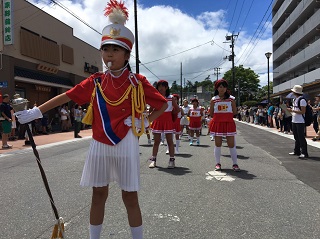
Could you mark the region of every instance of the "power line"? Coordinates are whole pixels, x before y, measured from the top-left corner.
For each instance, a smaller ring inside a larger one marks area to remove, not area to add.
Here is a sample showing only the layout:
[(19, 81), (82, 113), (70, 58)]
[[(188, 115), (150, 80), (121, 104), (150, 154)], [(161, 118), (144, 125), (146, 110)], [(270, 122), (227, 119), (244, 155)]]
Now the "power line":
[(238, 0), (237, 1), (233, 12), (231, 21), (229, 27), (228, 31), (226, 32), (229, 32), (233, 21), (234, 15), (235, 17), (235, 12), (237, 8)]
[(166, 59), (167, 59), (174, 56), (181, 54), (194, 49), (205, 45), (209, 43), (212, 43), (212, 41), (207, 41), (209, 42), (204, 43), (188, 49), (174, 54), (168, 56), (155, 60), (145, 63), (143, 64), (147, 65), (145, 64), (150, 64), (156, 62)]
[(239, 14), (238, 18), (236, 22), (236, 24), (234, 28), (236, 30), (239, 20), (241, 15), (245, 0), (243, 0)]
[[(47, 6), (45, 6), (41, 8), (32, 14), (20, 20), (22, 21), (18, 22), (15, 22), (14, 27), (20, 26), (20, 23), (23, 22), (25, 23), (32, 20), (34, 18), (43, 13), (41, 11)], [(24, 8), (19, 8), (21, 9), (18, 9), (14, 12), (20, 11), (26, 9)], [(28, 8), (30, 7), (25, 7)]]
[(240, 32), (241, 32), (244, 25), (248, 16), (253, 4), (254, 0), (252, 0), (251, 4), (246, 15), (243, 23), (239, 31)]
[[(269, 10), (270, 6), (271, 6), (273, 1), (271, 0), (271, 4), (270, 2), (269, 6), (261, 20), (259, 24), (251, 38), (248, 44), (243, 52), (238, 59), (237, 62), (238, 63), (246, 51), (250, 45), (251, 42), (256, 40), (258, 35), (256, 35), (265, 17)], [(256, 38), (255, 39), (255, 40), (252, 39)]]
[(56, 4), (66, 11), (78, 20), (94, 31), (100, 35), (102, 35), (101, 32), (100, 32), (94, 28), (82, 19), (79, 17), (74, 13), (66, 7), (63, 4), (56, 0), (49, 0), (53, 3)]
[[(257, 40), (249, 53), (248, 52), (246, 59), (241, 62), (245, 62), (247, 59), (251, 54), (254, 49), (260, 40), (258, 37), (262, 36), (263, 34), (266, 30), (269, 25), (270, 25), (271, 21), (269, 21), (267, 26), (263, 29), (263, 33), (262, 31), (261, 33), (262, 29), (260, 30), (259, 34), (256, 39)], [(270, 16), (271, 18), (271, 12), (270, 14), (267, 20), (269, 20)]]

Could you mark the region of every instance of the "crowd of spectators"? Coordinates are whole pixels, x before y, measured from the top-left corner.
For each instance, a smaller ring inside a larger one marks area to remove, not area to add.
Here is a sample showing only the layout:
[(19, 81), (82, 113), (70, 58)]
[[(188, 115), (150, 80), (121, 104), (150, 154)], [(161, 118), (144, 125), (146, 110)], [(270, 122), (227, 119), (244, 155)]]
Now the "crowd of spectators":
[[(239, 121), (243, 121), (254, 124), (264, 126), (271, 128), (276, 128), (280, 132), (287, 134), (292, 134), (292, 116), (290, 112), (281, 108), (279, 103), (274, 104), (271, 103), (267, 104), (260, 104), (257, 106), (247, 107), (249, 106), (238, 106), (238, 113), (237, 117)], [(320, 104), (319, 100), (320, 98), (320, 94), (316, 96), (314, 101), (308, 100), (308, 104), (313, 108), (314, 115), (313, 116), (313, 122), (312, 126), (314, 130), (317, 134), (313, 141), (320, 140), (319, 126), (320, 112)], [(285, 104), (287, 109), (292, 107), (292, 100), (288, 99), (280, 104)]]
[[(43, 118), (40, 118), (33, 121), (28, 125), (21, 125), (14, 114), (14, 110), (11, 106), (10, 96), (6, 94), (1, 97), (2, 103), (0, 103), (0, 135), (3, 142), (2, 149), (12, 148), (12, 145), (8, 144), (7, 141), (15, 141), (19, 139), (25, 140), (25, 145), (30, 145), (30, 141), (27, 133), (26, 132), (27, 127), (29, 127), (33, 135), (46, 135), (53, 132), (62, 132), (75, 131), (75, 138), (80, 138), (79, 131), (89, 127), (81, 122), (86, 113), (86, 109), (82, 109), (81, 106), (76, 105), (76, 107), (74, 106), (69, 110), (67, 105), (63, 105), (55, 109), (57, 113), (50, 119), (47, 113), (43, 114)], [(8, 127), (9, 123), (5, 125), (5, 131), (3, 126), (6, 122), (10, 123), (11, 132), (10, 133)], [(7, 110), (8, 112), (4, 111)]]

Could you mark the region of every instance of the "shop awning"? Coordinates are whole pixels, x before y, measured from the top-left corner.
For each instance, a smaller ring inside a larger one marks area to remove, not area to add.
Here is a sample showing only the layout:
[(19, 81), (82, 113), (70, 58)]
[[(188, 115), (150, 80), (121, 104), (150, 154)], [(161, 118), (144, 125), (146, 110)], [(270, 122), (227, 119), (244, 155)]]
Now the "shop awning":
[(71, 88), (74, 86), (71, 80), (67, 78), (59, 77), (54, 75), (50, 75), (44, 74), (34, 71), (22, 68), (15, 67), (14, 71), (15, 77), (15, 79), (30, 79), (30, 82), (35, 83), (35, 82), (39, 84), (54, 86), (59, 86), (65, 88)]

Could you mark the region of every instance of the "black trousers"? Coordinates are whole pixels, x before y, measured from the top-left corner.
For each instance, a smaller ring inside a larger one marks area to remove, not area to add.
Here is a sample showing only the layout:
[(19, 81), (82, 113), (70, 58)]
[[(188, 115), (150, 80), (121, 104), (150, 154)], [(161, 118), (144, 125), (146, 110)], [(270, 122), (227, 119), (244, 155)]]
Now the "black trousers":
[(74, 137), (77, 137), (79, 132), (80, 132), (82, 122), (79, 122), (75, 120), (74, 123)]
[(295, 141), (295, 144), (294, 151), (296, 155), (300, 155), (301, 153), (307, 156), (308, 156), (307, 145), (307, 143), (305, 137), (305, 132), (306, 128), (304, 123), (292, 123), (292, 129)]

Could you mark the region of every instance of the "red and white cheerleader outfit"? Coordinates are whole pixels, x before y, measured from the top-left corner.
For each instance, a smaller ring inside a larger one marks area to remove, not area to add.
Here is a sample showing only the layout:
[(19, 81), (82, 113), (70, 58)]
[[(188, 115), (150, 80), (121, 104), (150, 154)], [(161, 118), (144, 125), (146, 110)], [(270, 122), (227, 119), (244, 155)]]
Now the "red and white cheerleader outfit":
[(202, 124), (201, 120), (202, 118), (201, 107), (193, 108), (194, 107), (190, 108), (189, 113), (190, 122), (189, 127), (190, 130), (200, 130), (202, 128)]
[(179, 112), (178, 112), (176, 120), (174, 122), (174, 126), (175, 134), (181, 134), (181, 127), (180, 123), (182, 115), (181, 112), (181, 107), (179, 107)]
[(234, 96), (230, 96), (228, 99), (224, 99), (222, 100), (218, 95), (211, 98), (214, 103), (214, 111), (212, 120), (210, 122), (209, 128), (211, 136), (232, 136), (236, 135), (236, 126), (233, 118), (232, 103), (232, 102), (235, 98)]
[(153, 121), (151, 126), (153, 134), (154, 133), (162, 133), (166, 134), (170, 133), (174, 133), (174, 126), (172, 116), (173, 105), (172, 104), (173, 97), (174, 96), (170, 95), (167, 97), (166, 98), (168, 106), (164, 113), (161, 114), (158, 118)]

